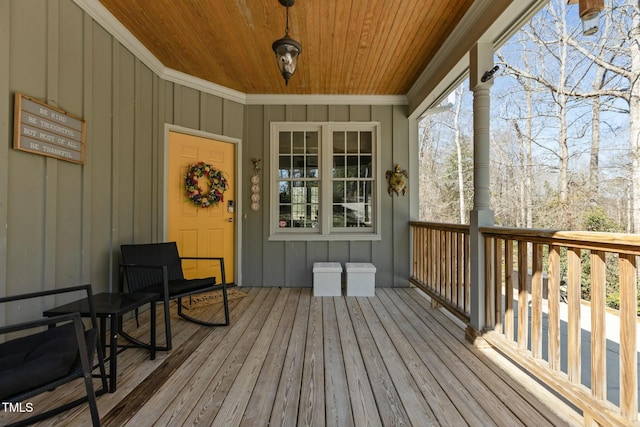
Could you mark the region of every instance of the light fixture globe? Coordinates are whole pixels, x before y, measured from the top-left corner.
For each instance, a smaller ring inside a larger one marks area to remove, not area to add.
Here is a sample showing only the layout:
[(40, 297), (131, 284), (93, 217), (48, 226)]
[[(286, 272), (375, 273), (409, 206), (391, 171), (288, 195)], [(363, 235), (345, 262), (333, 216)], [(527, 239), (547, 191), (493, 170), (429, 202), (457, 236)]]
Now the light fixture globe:
[(298, 56), (301, 52), (302, 48), (300, 43), (291, 38), (287, 34), (284, 37), (273, 42), (272, 47), (276, 55), (278, 66), (287, 86), (289, 80), (294, 73), (296, 69)]
[(287, 86), (289, 80), (296, 70), (298, 56), (301, 52), (302, 48), (300, 43), (289, 37), (289, 7), (294, 5), (295, 0), (279, 0), (280, 4), (286, 8), (286, 20), (285, 33), (284, 37), (273, 42), (272, 47), (276, 55), (278, 66)]

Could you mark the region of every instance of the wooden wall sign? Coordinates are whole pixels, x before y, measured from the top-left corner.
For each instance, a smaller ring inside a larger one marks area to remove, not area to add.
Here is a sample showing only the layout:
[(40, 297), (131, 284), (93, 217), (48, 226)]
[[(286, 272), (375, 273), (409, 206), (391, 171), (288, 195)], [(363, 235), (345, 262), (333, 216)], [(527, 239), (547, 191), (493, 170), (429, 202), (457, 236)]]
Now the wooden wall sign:
[(35, 153), (84, 165), (85, 151), (85, 143), (86, 125), (84, 120), (60, 109), (49, 105), (39, 100), (16, 92), (15, 103), (14, 149)]

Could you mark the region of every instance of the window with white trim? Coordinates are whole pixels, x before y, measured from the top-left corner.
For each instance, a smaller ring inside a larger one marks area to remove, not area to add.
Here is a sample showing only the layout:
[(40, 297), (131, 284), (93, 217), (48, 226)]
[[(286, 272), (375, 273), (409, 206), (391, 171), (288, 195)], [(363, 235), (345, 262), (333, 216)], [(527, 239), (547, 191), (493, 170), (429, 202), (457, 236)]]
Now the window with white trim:
[(286, 123), (271, 123), (271, 188), (270, 240), (380, 240), (380, 219), (379, 206), (380, 188), (378, 155), (380, 142), (379, 122), (341, 123)]

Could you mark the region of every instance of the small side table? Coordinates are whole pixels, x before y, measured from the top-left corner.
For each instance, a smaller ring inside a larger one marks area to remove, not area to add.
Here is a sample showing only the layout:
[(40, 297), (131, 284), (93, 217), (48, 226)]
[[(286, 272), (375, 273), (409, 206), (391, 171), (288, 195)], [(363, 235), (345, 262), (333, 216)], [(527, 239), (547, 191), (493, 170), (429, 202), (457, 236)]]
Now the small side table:
[[(110, 337), (109, 348), (110, 352), (109, 359), (110, 364), (109, 377), (109, 392), (114, 393), (116, 389), (117, 357), (118, 349), (117, 339), (122, 327), (120, 318), (125, 314), (140, 307), (146, 303), (150, 303), (150, 345), (131, 344), (123, 346), (123, 350), (130, 347), (141, 347), (149, 349), (151, 361), (155, 359), (156, 345), (156, 301), (159, 295), (151, 293), (125, 293), (121, 294), (115, 293), (99, 293), (94, 296), (94, 301), (96, 317), (100, 319), (100, 327), (103, 352), (106, 351), (106, 319), (110, 318)], [(88, 300), (84, 298), (43, 312), (44, 317), (50, 317), (63, 314), (78, 312), (84, 317), (90, 317)]]

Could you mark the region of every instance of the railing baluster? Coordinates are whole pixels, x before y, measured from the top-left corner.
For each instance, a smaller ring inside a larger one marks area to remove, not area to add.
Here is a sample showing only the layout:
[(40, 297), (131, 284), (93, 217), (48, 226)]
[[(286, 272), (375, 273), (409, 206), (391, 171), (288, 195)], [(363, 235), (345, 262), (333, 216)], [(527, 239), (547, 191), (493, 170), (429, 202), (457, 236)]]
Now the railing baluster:
[(493, 256), (493, 263), (495, 271), (494, 274), (494, 318), (495, 330), (501, 333), (503, 325), (502, 316), (502, 291), (503, 287), (502, 260), (502, 239), (494, 239)]
[(531, 346), (532, 356), (539, 360), (542, 356), (542, 273), (543, 245), (534, 242), (532, 250), (533, 257), (532, 262), (531, 295), (532, 295), (531, 312)]
[(518, 323), (517, 340), (519, 349), (527, 349), (529, 333), (528, 328), (528, 292), (527, 288), (528, 274), (528, 270), (527, 241), (519, 241), (518, 244)]
[(514, 302), (513, 293), (514, 289), (513, 276), (514, 267), (513, 260), (513, 240), (507, 239), (505, 242), (505, 315), (505, 336), (508, 342), (512, 342), (514, 339)]
[(413, 254), (411, 260), (411, 277), (415, 277), (416, 279), (420, 280), (420, 258), (422, 254), (420, 252), (420, 247), (418, 244), (420, 236), (420, 229), (416, 229), (412, 227), (411, 230), (411, 234), (412, 238), (411, 241), (413, 245)]
[(425, 282), (426, 280), (425, 272), (426, 262), (426, 238), (425, 229), (421, 228), (416, 230), (418, 233), (418, 239), (417, 243), (419, 254), (420, 259), (418, 261), (419, 275), (418, 277), (420, 281)]
[(445, 250), (445, 256), (443, 260), (443, 265), (445, 273), (445, 297), (448, 301), (452, 302), (452, 295), (451, 264), (451, 249), (452, 251), (451, 242), (451, 232), (448, 231), (444, 233), (445, 235), (445, 240), (444, 244)]
[(435, 268), (435, 278), (433, 284), (434, 289), (438, 292), (438, 295), (442, 295), (442, 273), (440, 268), (442, 260), (442, 251), (440, 247), (440, 240), (442, 236), (442, 233), (439, 229), (434, 231), (433, 249), (435, 252), (435, 258), (433, 264)]
[(591, 265), (591, 386), (593, 396), (599, 399), (606, 399), (606, 332), (605, 317), (606, 295), (606, 283), (605, 252), (601, 251), (592, 251), (590, 259)]
[(484, 298), (485, 302), (485, 327), (491, 328), (495, 325), (494, 314), (494, 303), (493, 292), (494, 284), (492, 278), (492, 261), (490, 257), (492, 250), (493, 238), (485, 238), (484, 243), (485, 263), (484, 267), (485, 275), (484, 279), (485, 287), (485, 294)]
[(465, 244), (464, 248), (465, 252), (464, 259), (465, 273), (465, 277), (464, 281), (465, 285), (464, 308), (464, 312), (469, 315), (470, 311), (470, 285), (471, 281), (470, 276), (470, 241), (467, 233), (465, 236)]
[(465, 301), (465, 283), (466, 283), (464, 275), (465, 270), (464, 241), (464, 234), (459, 232), (457, 235), (457, 303), (457, 307), (464, 312), (466, 306)]
[(637, 292), (636, 285), (637, 263), (635, 255), (621, 254), (619, 262), (620, 266), (620, 367), (621, 371), (620, 392), (620, 406), (622, 415), (631, 420), (637, 421), (638, 403), (638, 395), (636, 337), (637, 315)]
[(569, 379), (572, 383), (579, 384), (581, 379), (581, 347), (580, 304), (581, 285), (580, 280), (581, 276), (580, 249), (572, 248), (567, 251), (568, 279), (568, 287), (567, 291), (568, 295), (568, 375)]
[(458, 233), (452, 232), (451, 239), (451, 253), (450, 251), (451, 259), (450, 267), (451, 271), (451, 302), (453, 306), (459, 307), (458, 300), (458, 271), (459, 267), (458, 252)]
[(555, 245), (550, 245), (549, 249), (548, 264), (548, 359), (549, 367), (553, 370), (558, 372), (561, 368), (560, 323), (560, 312), (559, 308), (560, 302), (560, 248)]

